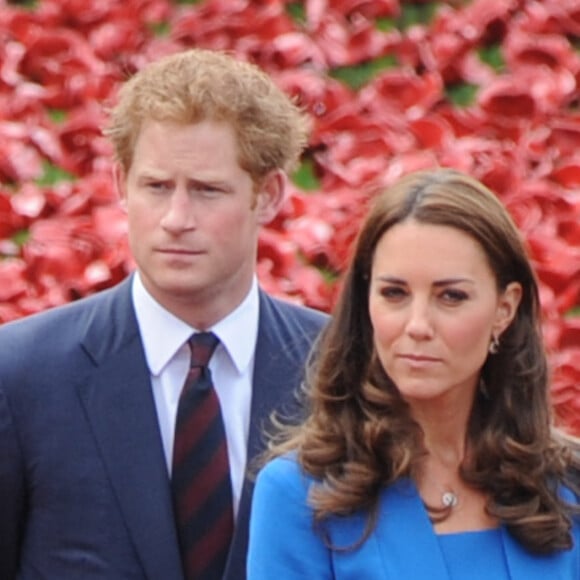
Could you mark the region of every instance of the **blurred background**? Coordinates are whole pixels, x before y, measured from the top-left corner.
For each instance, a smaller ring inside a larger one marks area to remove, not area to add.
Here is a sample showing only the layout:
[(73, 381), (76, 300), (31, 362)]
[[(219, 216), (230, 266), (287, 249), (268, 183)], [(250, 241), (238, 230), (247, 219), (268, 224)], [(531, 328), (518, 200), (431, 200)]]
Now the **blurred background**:
[(392, 0), (20, 0), (0, 0), (0, 324), (97, 292), (122, 280), (133, 268), (125, 236), (125, 218), (118, 205), (111, 177), (111, 148), (100, 133), (120, 82), (151, 60), (191, 46), (227, 50), (264, 68), (314, 119), (310, 143), (300, 166), (292, 177), (288, 201), (282, 214), (261, 234), (258, 270), (262, 286), (274, 294), (330, 312), (353, 239), (372, 193), (410, 171), (435, 165), (452, 166), (476, 176), (499, 195), (523, 232), (540, 282), (544, 331), (553, 374), (552, 398), (557, 423), (580, 436), (580, 2), (576, 0), (470, 0), (441, 2)]

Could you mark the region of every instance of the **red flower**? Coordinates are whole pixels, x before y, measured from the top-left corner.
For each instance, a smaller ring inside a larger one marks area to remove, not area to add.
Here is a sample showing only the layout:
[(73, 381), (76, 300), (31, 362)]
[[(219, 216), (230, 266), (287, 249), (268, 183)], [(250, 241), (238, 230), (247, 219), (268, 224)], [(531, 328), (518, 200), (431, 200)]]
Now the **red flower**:
[(565, 69), (575, 73), (580, 66), (580, 57), (575, 51), (569, 40), (563, 34), (533, 34), (521, 29), (515, 28), (507, 35), (503, 45), (503, 53), (508, 69), (514, 72), (523, 67), (542, 68), (546, 67), (554, 71)]

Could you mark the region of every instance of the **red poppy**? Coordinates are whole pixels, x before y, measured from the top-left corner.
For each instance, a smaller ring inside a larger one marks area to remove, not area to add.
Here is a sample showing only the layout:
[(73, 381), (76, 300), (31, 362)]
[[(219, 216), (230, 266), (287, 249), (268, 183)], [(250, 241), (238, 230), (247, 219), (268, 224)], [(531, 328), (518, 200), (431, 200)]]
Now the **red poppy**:
[[(313, 124), (307, 159), (311, 164), (316, 190), (305, 193), (291, 185), (287, 206), (260, 236), (258, 273), (262, 286), (277, 295), (326, 310), (334, 304), (353, 240), (373, 192), (412, 170), (439, 165), (456, 167), (482, 180), (501, 196), (523, 234), (539, 279), (545, 337), (554, 371), (553, 398), (557, 421), (580, 435), (580, 364), (577, 308), (580, 304), (580, 207), (579, 106), (580, 58), (572, 40), (580, 35), (580, 9), (577, 0), (477, 0), (467, 3), (440, 3), (432, 20), (397, 26), (429, 11), (428, 2), (405, 3), (399, 0), (307, 0), (298, 3), (279, 0), (209, 0), (191, 5), (160, 0), (43, 0), (32, 10), (9, 3), (0, 10), (0, 222), (0, 321), (7, 321), (72, 300), (117, 283), (135, 267), (126, 237), (126, 218), (119, 206), (111, 178), (111, 145), (103, 138), (104, 109), (111, 101), (120, 81), (157, 57), (192, 46), (234, 51), (240, 58), (260, 64), (311, 116)], [(350, 67), (365, 66), (371, 72), (364, 80), (348, 78)], [(394, 67), (372, 71), (379, 57)], [(468, 95), (474, 100), (457, 106), (455, 98)]]

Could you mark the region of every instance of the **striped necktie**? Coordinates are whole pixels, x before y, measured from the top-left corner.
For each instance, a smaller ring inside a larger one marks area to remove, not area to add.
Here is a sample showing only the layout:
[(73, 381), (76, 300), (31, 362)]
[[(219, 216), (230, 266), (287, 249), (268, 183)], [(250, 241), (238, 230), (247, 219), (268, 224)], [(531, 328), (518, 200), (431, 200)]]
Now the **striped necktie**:
[(234, 526), (233, 517), (232, 492), (225, 432), (219, 403), (207, 364), (218, 342), (217, 337), (212, 333), (205, 332), (193, 335), (189, 342), (191, 353), (190, 369), (180, 396), (176, 419), (172, 472), (172, 488), (176, 521), (185, 580), (222, 580)]

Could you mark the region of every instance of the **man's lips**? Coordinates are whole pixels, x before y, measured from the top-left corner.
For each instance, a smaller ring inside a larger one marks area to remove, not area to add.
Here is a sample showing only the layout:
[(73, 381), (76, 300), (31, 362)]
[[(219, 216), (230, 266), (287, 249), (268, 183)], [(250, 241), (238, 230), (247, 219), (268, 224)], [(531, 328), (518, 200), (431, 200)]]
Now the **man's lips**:
[(183, 248), (156, 248), (156, 252), (163, 254), (172, 255), (199, 255), (204, 253), (203, 251)]

